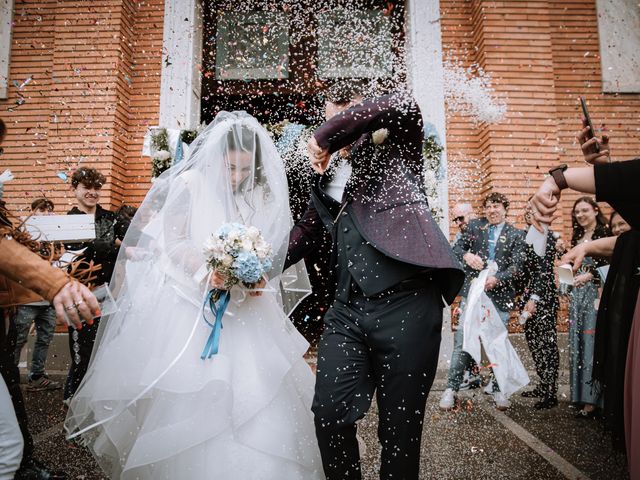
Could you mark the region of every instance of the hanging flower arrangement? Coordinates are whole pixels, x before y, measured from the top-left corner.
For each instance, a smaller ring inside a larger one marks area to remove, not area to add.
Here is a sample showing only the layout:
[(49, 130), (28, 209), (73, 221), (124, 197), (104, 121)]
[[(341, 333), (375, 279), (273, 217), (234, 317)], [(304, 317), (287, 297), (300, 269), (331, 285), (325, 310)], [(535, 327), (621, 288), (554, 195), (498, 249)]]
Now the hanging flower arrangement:
[[(184, 156), (186, 146), (190, 145), (197, 137), (205, 126), (201, 125), (199, 128), (191, 130), (169, 130), (163, 127), (154, 127), (149, 129), (143, 150), (143, 155), (149, 155), (152, 160), (151, 164), (152, 170), (151, 174), (152, 178), (156, 178), (175, 163), (179, 162)], [(174, 148), (170, 148), (173, 143)]]
[(444, 218), (443, 209), (438, 194), (438, 179), (441, 166), (441, 159), (443, 150), (443, 146), (439, 143), (437, 135), (433, 134), (426, 136), (423, 147), (425, 189), (432, 215), (438, 223)]
[(151, 142), (150, 140), (152, 163), (152, 178), (155, 178), (170, 167), (173, 159), (169, 147), (168, 134), (166, 128), (161, 128), (154, 130), (151, 134)]

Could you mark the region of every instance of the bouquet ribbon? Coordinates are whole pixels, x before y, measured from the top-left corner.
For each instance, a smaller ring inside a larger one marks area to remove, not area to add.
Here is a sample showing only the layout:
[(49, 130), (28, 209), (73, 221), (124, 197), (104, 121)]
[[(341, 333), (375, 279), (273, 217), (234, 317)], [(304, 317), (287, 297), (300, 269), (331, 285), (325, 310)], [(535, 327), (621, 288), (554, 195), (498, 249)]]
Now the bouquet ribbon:
[[(222, 325), (222, 318), (228, 305), (230, 298), (230, 290), (212, 289), (207, 294), (203, 307), (203, 316), (204, 320), (212, 329), (201, 356), (202, 361), (218, 353), (219, 342)], [(208, 304), (215, 318), (213, 324), (208, 320), (204, 314), (204, 309), (207, 305)]]

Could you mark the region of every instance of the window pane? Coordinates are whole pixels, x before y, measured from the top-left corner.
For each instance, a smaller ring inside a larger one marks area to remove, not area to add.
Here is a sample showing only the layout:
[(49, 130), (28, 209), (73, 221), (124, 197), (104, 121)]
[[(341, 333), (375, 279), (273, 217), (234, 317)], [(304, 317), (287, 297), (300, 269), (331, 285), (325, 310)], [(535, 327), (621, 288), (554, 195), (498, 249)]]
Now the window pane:
[(287, 15), (281, 12), (221, 12), (217, 19), (216, 58), (216, 78), (221, 80), (284, 79), (288, 78), (289, 56), (289, 29)]
[(341, 9), (328, 12), (317, 14), (318, 26), (317, 36), (318, 40), (318, 77), (323, 78), (354, 77), (366, 78), (389, 77), (392, 73), (393, 57), (391, 27), (389, 19), (381, 10), (352, 10)]

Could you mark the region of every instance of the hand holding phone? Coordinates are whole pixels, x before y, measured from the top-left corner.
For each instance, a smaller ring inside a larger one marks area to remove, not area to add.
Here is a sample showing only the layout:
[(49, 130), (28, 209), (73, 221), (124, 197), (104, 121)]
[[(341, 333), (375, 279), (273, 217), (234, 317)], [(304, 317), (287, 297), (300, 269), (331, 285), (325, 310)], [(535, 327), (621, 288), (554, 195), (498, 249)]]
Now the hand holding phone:
[[(581, 96), (579, 98), (583, 114), (584, 120), (589, 128), (586, 134), (588, 140), (592, 139), (595, 135), (595, 131), (589, 114), (585, 98)], [(600, 149), (597, 140), (589, 149), (588, 153), (594, 154), (595, 153), (600, 153)]]

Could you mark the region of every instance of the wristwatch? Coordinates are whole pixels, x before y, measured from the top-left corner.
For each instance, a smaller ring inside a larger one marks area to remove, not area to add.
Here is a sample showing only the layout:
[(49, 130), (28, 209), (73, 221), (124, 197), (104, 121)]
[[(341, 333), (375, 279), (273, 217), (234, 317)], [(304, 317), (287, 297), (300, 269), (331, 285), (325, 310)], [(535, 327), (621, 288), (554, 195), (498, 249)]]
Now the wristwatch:
[(563, 172), (567, 170), (568, 166), (567, 164), (562, 164), (552, 169), (547, 172), (551, 175), (559, 189), (563, 190), (569, 187)]

